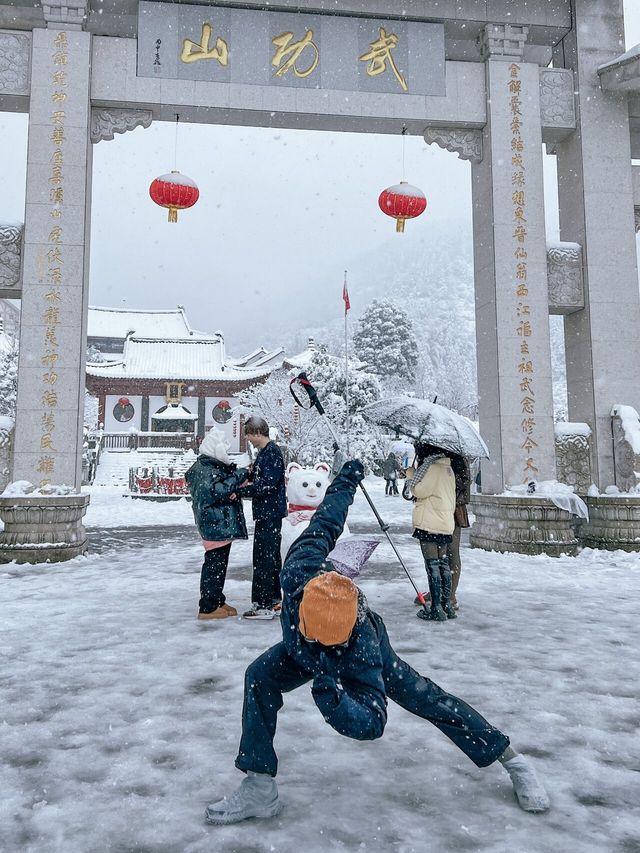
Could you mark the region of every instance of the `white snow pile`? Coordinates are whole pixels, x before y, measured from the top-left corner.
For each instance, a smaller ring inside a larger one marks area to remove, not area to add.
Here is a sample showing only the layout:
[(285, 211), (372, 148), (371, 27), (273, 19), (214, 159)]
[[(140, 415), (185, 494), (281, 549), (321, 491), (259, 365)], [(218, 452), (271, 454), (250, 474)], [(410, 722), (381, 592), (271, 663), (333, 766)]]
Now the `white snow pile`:
[(519, 484), (511, 486), (502, 493), (503, 496), (516, 497), (544, 497), (552, 501), (557, 507), (578, 517), (588, 520), (589, 515), (587, 506), (583, 500), (574, 493), (573, 487), (555, 480), (535, 482), (535, 493), (529, 493), (527, 484)]
[(616, 404), (612, 409), (611, 416), (620, 418), (622, 428), (624, 432), (626, 441), (630, 444), (635, 454), (640, 454), (640, 417), (636, 409), (631, 406), (626, 405)]
[(4, 497), (53, 497), (77, 494), (75, 488), (71, 486), (63, 484), (51, 484), (37, 489), (31, 482), (24, 480), (19, 480), (8, 484), (1, 495)]
[[(270, 853), (329, 853), (463, 851), (536, 853), (630, 851), (640, 848), (638, 705), (640, 701), (640, 660), (636, 647), (640, 568), (637, 554), (585, 551), (577, 558), (531, 557), (463, 550), (459, 619), (434, 626), (415, 618), (414, 594), (384, 538), (365, 568), (360, 583), (372, 607), (384, 617), (397, 653), (451, 692), (467, 700), (510, 736), (515, 747), (531, 756), (551, 795), (552, 811), (536, 818), (517, 809), (507, 775), (498, 764), (479, 770), (433, 726), (390, 703), (388, 724), (383, 738), (366, 744), (340, 737), (324, 721), (305, 686), (286, 695), (276, 737), (283, 813), (271, 822), (250, 821), (233, 827), (208, 827), (202, 818), (205, 804), (235, 788), (241, 777), (233, 765), (240, 733), (244, 669), (281, 635), (279, 623), (227, 619), (215, 624), (196, 621), (201, 546), (175, 542), (168, 533), (113, 546), (108, 552), (55, 565), (0, 567), (0, 791), (0, 850), (25, 853)], [(251, 541), (233, 544), (226, 590), (229, 602), (240, 609), (250, 604)], [(426, 585), (419, 546), (406, 531), (395, 539), (417, 583)], [(378, 500), (386, 520), (409, 520), (412, 507), (399, 498)], [(372, 519), (363, 497), (358, 495), (349, 524)]]
[(555, 436), (559, 438), (567, 436), (578, 436), (591, 437), (592, 431), (587, 423), (579, 422), (571, 422), (561, 421), (554, 424), (554, 428)]

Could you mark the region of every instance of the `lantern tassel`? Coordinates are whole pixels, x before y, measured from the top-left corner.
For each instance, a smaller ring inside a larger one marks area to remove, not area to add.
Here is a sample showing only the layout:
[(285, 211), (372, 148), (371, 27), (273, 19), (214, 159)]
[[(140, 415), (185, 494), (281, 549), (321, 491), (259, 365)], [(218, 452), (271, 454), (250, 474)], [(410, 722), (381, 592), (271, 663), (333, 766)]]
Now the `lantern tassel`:
[(401, 217), (396, 220), (396, 232), (399, 233), (404, 233), (405, 219), (406, 218)]
[(178, 212), (176, 208), (172, 207), (169, 208), (168, 217), (168, 222), (173, 223), (177, 223), (178, 219)]

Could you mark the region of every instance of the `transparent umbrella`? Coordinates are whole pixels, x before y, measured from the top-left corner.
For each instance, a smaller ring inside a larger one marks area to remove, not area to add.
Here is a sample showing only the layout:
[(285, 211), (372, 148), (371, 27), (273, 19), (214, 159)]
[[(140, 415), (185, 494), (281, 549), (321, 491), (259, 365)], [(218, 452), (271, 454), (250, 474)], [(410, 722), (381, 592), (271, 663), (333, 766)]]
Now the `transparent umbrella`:
[(337, 572), (352, 579), (358, 576), (362, 568), (378, 545), (379, 540), (350, 536), (338, 541), (335, 547), (330, 553), (327, 558), (333, 565)]
[(446, 450), (471, 458), (489, 458), (489, 453), (487, 447), (477, 430), (468, 419), (438, 404), (419, 398), (399, 396), (369, 404), (362, 409), (362, 415), (371, 422), (395, 432), (404, 434), (416, 441), (424, 441)]

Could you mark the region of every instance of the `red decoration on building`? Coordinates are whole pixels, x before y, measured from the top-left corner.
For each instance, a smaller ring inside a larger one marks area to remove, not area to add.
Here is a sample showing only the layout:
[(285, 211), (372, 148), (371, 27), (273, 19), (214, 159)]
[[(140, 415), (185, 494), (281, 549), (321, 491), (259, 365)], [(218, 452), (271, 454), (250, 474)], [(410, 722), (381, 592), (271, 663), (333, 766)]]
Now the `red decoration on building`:
[(118, 403), (120, 406), (125, 407), (130, 405), (130, 401), (129, 398), (125, 397), (121, 397), (120, 399), (119, 397)]
[(422, 214), (427, 206), (427, 201), (423, 191), (403, 181), (399, 184), (385, 189), (380, 195), (378, 201), (379, 206), (383, 213), (396, 219), (396, 231), (400, 233), (404, 232), (404, 226), (406, 219), (414, 218)]
[(178, 210), (190, 208), (199, 200), (199, 189), (193, 180), (175, 171), (155, 179), (151, 184), (149, 190), (150, 197), (158, 205), (169, 209), (168, 222), (177, 222)]

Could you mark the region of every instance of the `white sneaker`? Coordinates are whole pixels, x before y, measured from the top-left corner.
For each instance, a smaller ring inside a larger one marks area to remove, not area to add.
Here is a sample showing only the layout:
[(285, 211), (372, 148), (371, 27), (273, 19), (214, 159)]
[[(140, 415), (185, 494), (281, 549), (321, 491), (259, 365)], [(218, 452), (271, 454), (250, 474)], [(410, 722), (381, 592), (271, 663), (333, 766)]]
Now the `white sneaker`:
[(282, 805), (279, 800), (277, 786), (273, 778), (265, 774), (249, 773), (243, 780), (240, 785), (232, 795), (208, 806), (205, 812), (205, 818), (208, 823), (215, 825), (230, 825), (251, 818), (260, 818), (264, 819), (276, 816), (282, 810)]
[(534, 768), (524, 756), (519, 754), (502, 764), (510, 776), (518, 803), (523, 810), (532, 813), (539, 813), (546, 812), (550, 806), (549, 798)]
[(243, 618), (253, 620), (271, 620), (275, 618), (276, 612), (270, 608), (261, 608), (254, 604), (253, 604), (250, 610), (247, 611), (242, 614)]

